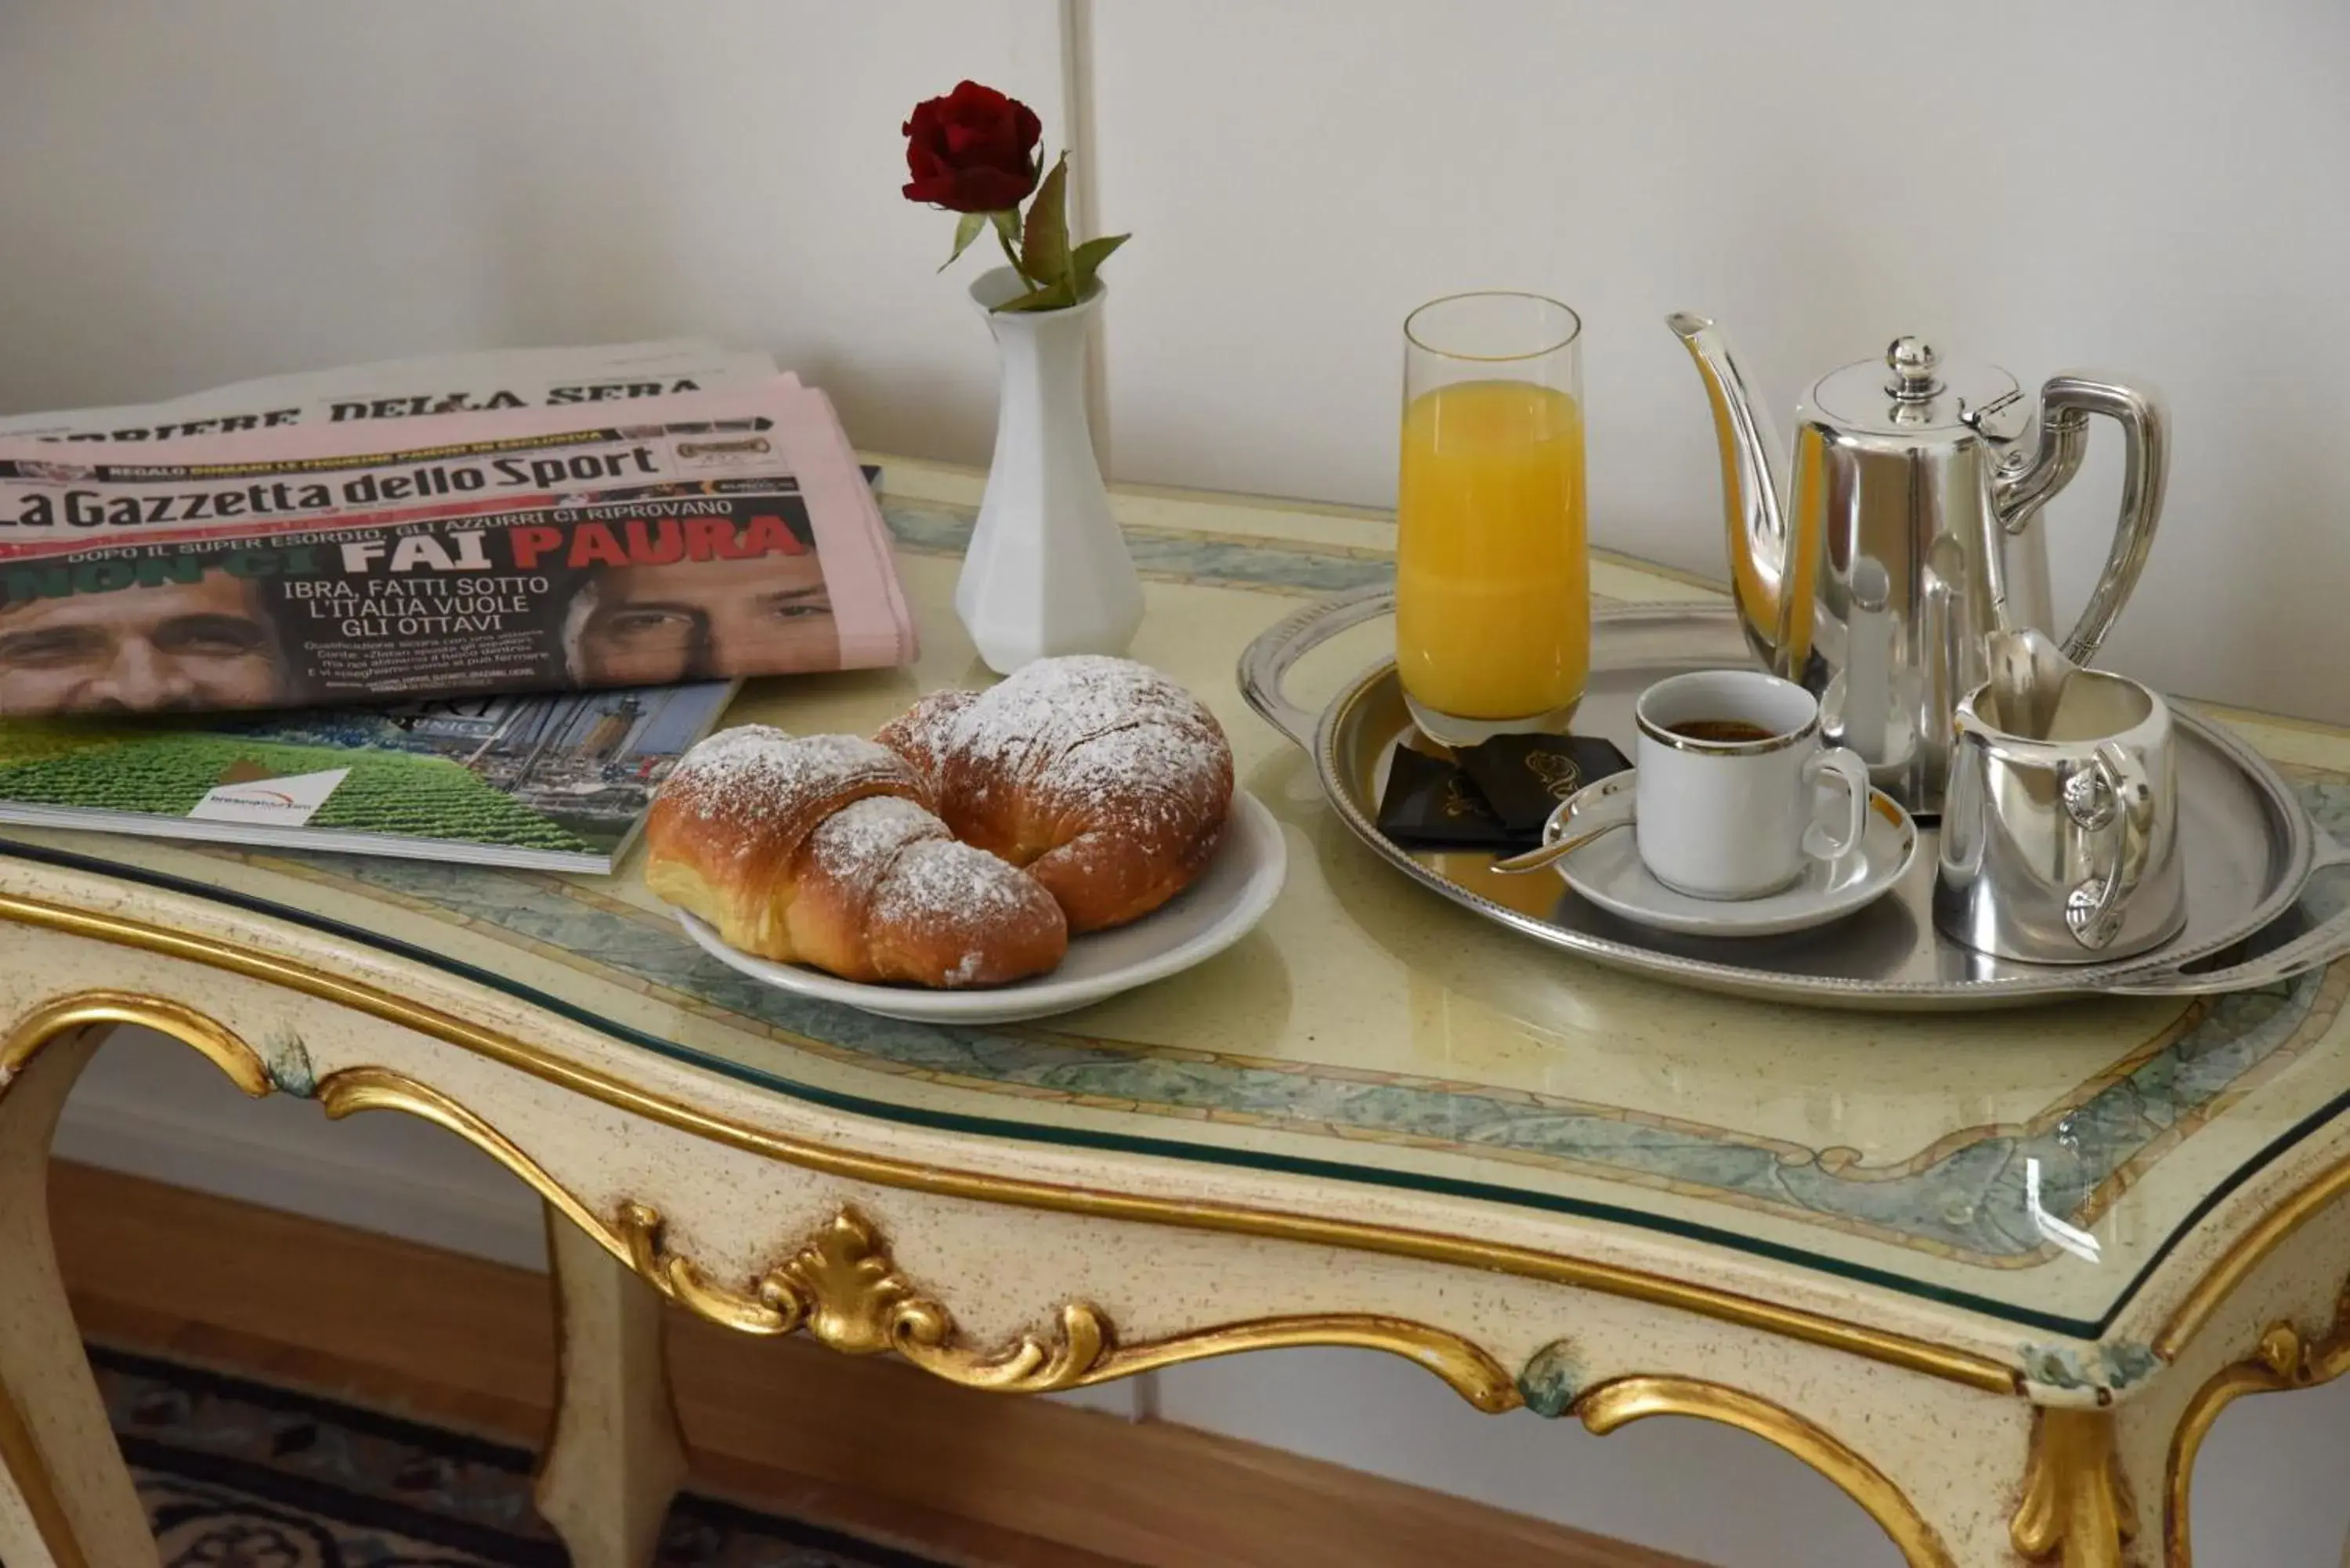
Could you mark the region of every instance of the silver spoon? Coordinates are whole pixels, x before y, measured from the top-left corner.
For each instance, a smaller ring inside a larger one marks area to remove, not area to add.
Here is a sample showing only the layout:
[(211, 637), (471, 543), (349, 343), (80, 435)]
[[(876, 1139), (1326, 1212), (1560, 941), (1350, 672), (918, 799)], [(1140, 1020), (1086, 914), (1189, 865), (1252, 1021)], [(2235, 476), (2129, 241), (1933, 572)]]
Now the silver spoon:
[(1546, 867), (1609, 833), (1632, 825), (1630, 817), (1624, 817), (1581, 834), (1566, 837), (1511, 857), (1494, 862), (1491, 867), (1492, 871), (1506, 875), (1527, 873)]
[(1990, 688), (1997, 711), (1990, 716), (1998, 729), (2032, 739), (2046, 739), (2050, 735), (2068, 680), (2077, 668), (2051, 639), (2035, 629), (2012, 629), (2002, 627), (1985, 635)]

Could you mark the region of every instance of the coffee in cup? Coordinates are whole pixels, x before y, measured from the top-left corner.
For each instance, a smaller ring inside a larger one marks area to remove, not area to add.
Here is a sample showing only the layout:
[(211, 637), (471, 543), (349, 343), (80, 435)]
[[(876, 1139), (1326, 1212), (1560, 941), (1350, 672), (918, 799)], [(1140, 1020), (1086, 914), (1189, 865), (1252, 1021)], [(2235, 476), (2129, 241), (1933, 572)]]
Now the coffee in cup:
[(1734, 744), (1771, 739), (1772, 732), (1762, 725), (1741, 720), (1728, 719), (1697, 719), (1669, 725), (1669, 733), (1680, 738), (1715, 744)]
[[(1722, 899), (1754, 898), (1778, 891), (1800, 877), (1809, 858), (1836, 860), (1856, 848), (1865, 831), (1870, 790), (1865, 761), (1849, 750), (1823, 747), (1818, 701), (1801, 686), (1756, 670), (1714, 670), (1673, 676), (1649, 686), (1638, 699), (1634, 827), (1640, 859), (1658, 882), (1691, 897)], [(1842, 834), (1832, 834), (1814, 821), (1822, 784), (1832, 784), (1846, 797)]]

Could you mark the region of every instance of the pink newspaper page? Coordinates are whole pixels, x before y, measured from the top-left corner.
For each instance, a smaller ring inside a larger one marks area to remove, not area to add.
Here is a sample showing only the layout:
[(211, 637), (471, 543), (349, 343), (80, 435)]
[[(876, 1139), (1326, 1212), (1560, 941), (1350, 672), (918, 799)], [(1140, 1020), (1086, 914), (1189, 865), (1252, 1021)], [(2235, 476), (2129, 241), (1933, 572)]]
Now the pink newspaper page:
[(0, 715), (262, 709), (679, 682), (902, 663), (915, 657), (917, 639), (877, 504), (824, 395), (785, 375), (760, 385), (584, 407), (468, 413), (114, 445), (0, 439)]

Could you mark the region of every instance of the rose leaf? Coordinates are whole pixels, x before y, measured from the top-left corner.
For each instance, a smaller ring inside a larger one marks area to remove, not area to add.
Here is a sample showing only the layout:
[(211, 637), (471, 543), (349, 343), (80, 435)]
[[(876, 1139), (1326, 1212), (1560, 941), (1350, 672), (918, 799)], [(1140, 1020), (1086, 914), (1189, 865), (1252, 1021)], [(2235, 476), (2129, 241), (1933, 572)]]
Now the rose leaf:
[(1031, 206), (1022, 242), (1019, 270), (1029, 279), (1040, 284), (1063, 280), (1069, 275), (1071, 263), (1066, 217), (1066, 180), (1067, 160), (1065, 152), (1044, 180)]
[(954, 238), (953, 248), (949, 259), (938, 270), (942, 272), (962, 254), (985, 224), (987, 214), (981, 213), (965, 213), (959, 217)]
[(1092, 292), (1099, 265), (1129, 238), (1130, 234), (1095, 238), (1078, 244), (1072, 253), (1072, 267), (1075, 295), (1081, 299)]
[(1067, 277), (1045, 284), (995, 307), (1002, 312), (1040, 312), (1071, 307), (1078, 303)]

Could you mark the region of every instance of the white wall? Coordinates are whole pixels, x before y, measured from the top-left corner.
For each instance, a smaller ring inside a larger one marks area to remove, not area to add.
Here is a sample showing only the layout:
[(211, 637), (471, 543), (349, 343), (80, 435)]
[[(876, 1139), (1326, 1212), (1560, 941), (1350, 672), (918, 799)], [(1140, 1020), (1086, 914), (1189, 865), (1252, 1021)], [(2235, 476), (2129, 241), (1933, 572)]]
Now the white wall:
[[(1391, 500), (1400, 317), (1435, 293), (1495, 284), (1554, 291), (1585, 312), (1595, 528), (1603, 544), (1719, 573), (1717, 479), (1696, 379), (1659, 320), (1669, 308), (1704, 308), (1731, 327), (1782, 420), (1807, 379), (1910, 330), (2036, 380), (2065, 364), (2107, 363), (2158, 380), (2178, 415), (2171, 504), (2145, 585), (2109, 647), (2113, 662), (2188, 692), (2350, 722), (2349, 640), (2334, 599), (2349, 578), (2349, 315), (2340, 296), (2350, 144), (2350, 9), (2327, 0), (2126, 0), (1862, 7), (1838, 0), (1667, 0), (1638, 6), (1545, 0), (1066, 0), (1087, 18), (1102, 223), (1139, 234), (1113, 265), (1107, 355), (1116, 472), (1129, 479), (1379, 504)], [(616, 1), (406, 4), (12, 0), (0, 25), (0, 410), (151, 398), (253, 373), (437, 348), (702, 331), (767, 348), (832, 389), (863, 444), (969, 462), (986, 455), (992, 351), (943, 256), (947, 223), (898, 197), (904, 109), (966, 74), (1008, 85), (1064, 128), (1056, 0), (735, 0), (680, 10)], [(2101, 561), (2116, 483), (2108, 448), (2052, 517), (2060, 597), (2075, 603)]]
[[(1139, 234), (1113, 265), (1107, 360), (1116, 465), (1121, 477), (1379, 504), (1390, 498), (1400, 316), (1432, 294), (1493, 284), (1555, 291), (1586, 313), (1595, 523), (1603, 543), (1706, 570), (1716, 564), (1714, 471), (1697, 383), (1658, 318), (1691, 306), (1728, 322), (1783, 416), (1801, 380), (1912, 330), (2034, 379), (2066, 363), (2106, 362), (2159, 379), (2178, 415), (2172, 506), (2144, 589), (2112, 645), (2116, 661), (2181, 690), (2350, 721), (2339, 591), (2350, 577), (2343, 269), (2350, 11), (2328, 0), (1864, 7), (1825, 0), (1627, 5), (1374, 0), (1068, 0), (1087, 25), (1102, 219)], [(1057, 0), (734, 0), (681, 8), (592, 1), (348, 0), (5, 0), (0, 31), (0, 411), (160, 397), (261, 372), (432, 349), (703, 332), (763, 348), (830, 387), (865, 445), (977, 462), (991, 429), (992, 349), (941, 258), (948, 225), (898, 198), (904, 109), (967, 74), (1010, 88), (1065, 126)], [(1738, 1435), (1669, 1422), (1599, 1441), (1568, 1427), (1479, 1417), (1405, 1366), (1305, 1351), (1168, 1375), (1164, 1413), (1734, 1565), (1847, 1568), (1892, 1561), (1881, 1539), (1823, 1481)], [(516, 1261), (536, 1253), (530, 1201), (468, 1149), (392, 1117), (328, 1128), (306, 1105), (244, 1105), (193, 1062), (156, 1048), (110, 1050), (68, 1112), (68, 1151)], [(2205, 1458), (2200, 1560), (2218, 1568), (2330, 1563), (2344, 1524), (2350, 1386), (2231, 1409)], [(2113, 470), (2096, 462), (2055, 520), (2060, 586), (2083, 587), (2100, 556)]]
[[(2067, 364), (2107, 364), (2155, 379), (2172, 398), (2178, 431), (2169, 508), (2145, 583), (2109, 646), (2110, 660), (2175, 689), (2350, 722), (2341, 597), (2350, 581), (2350, 314), (2342, 300), (2350, 161), (2350, 9), (2327, 0), (2113, 0), (1866, 6), (1841, 0), (1658, 0), (1638, 5), (1541, 0), (1197, 0), (1095, 8), (1102, 220), (1139, 235), (1117, 258), (1108, 356), (1118, 465), (1124, 477), (1390, 504), (1402, 316), (1419, 300), (1463, 288), (1513, 286), (1554, 294), (1583, 311), (1594, 532), (1606, 545), (1721, 575), (1718, 477), (1700, 384), (1661, 317), (1681, 307), (1715, 315), (1732, 333), (1783, 428), (1809, 379), (1916, 331), (1945, 353), (2001, 363), (2031, 385)], [(2119, 469), (2102, 463), (2053, 520), (2060, 602), (2076, 606), (2104, 557)]]
[(130, 0), (5, 0), (0, 12), (0, 409), (147, 400), (251, 375), (440, 349), (703, 333), (764, 348), (832, 389), (859, 441), (881, 448), (983, 460), (992, 426), (993, 351), (983, 325), (952, 281), (931, 275), (951, 247), (951, 223), (902, 200), (904, 113), (963, 76), (1033, 83), (1039, 106), (1059, 114), (1057, 8), (1045, 0), (694, 5), (444, 0), (215, 0), (184, 7)]

